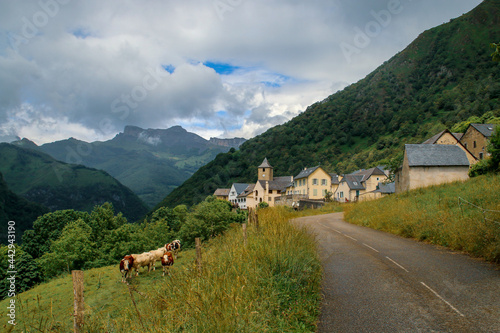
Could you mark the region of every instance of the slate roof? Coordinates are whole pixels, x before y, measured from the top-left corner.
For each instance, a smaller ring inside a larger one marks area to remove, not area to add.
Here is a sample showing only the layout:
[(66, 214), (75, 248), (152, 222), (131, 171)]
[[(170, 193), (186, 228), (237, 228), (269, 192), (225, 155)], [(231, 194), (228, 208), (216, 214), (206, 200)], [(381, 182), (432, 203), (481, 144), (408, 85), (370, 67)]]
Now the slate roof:
[(214, 196), (228, 196), (230, 192), (230, 189), (224, 189), (218, 188), (220, 189), (216, 189), (215, 193), (214, 191)]
[(334, 185), (338, 185), (340, 183), (339, 179), (339, 175), (332, 173), (328, 175), (332, 176), (331, 177), (331, 183)]
[(267, 159), (268, 158), (265, 158), (261, 165), (257, 168), (272, 168), (272, 167), (269, 163)]
[(483, 135), (487, 138), (491, 137), (492, 134), (497, 125), (498, 124), (471, 124), (470, 126), (474, 127), (477, 130)]
[(383, 170), (382, 171), (379, 167), (375, 167), (370, 169), (357, 171), (358, 172), (352, 173), (355, 175), (362, 176), (361, 181), (363, 182), (365, 181), (373, 175), (378, 175), (385, 176), (385, 174)]
[[(277, 190), (284, 191), (289, 184), (293, 181), (293, 177), (291, 176), (286, 176), (284, 177), (276, 177), (271, 181), (269, 181), (269, 190)], [(259, 182), (264, 189), (266, 188), (266, 181), (264, 180), (260, 180)]]
[(452, 133), (453, 136), (459, 141), (460, 141), (464, 134), (465, 133)]
[(362, 183), (363, 175), (351, 174), (349, 174), (344, 176), (341, 182), (346, 182), (351, 190), (364, 190), (365, 188), (363, 184)]
[(306, 169), (301, 171), (298, 175), (294, 177), (295, 180), (309, 177), (313, 172), (317, 170), (320, 166), (316, 166), (318, 167), (308, 168)]
[(249, 185), (250, 184), (240, 183), (234, 183), (233, 186), (235, 189), (237, 195), (241, 194)]
[(383, 184), (385, 183), (379, 183), (378, 185), (378, 189), (374, 192), (378, 192), (386, 194), (391, 194), (395, 193), (395, 182), (390, 182), (392, 183)]
[(255, 184), (249, 184), (246, 189), (241, 193), (236, 197), (238, 198), (242, 198), (246, 197), (251, 193), (252, 193), (255, 187)]
[(469, 162), (466, 154), (462, 149), (455, 145), (440, 145), (418, 144), (406, 144), (405, 149), (409, 164), (410, 167), (423, 166), (469, 166)]

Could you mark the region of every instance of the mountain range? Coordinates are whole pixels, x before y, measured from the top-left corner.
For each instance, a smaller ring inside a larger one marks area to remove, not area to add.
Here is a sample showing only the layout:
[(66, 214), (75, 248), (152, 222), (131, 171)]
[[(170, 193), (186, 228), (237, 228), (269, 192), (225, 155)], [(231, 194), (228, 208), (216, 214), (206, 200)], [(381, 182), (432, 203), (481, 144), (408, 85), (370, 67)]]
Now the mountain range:
[[(57, 210), (72, 209), (82, 211), (91, 211), (95, 206), (108, 202), (112, 203), (116, 213), (120, 212), (131, 222), (137, 221), (147, 213), (148, 207), (128, 188), (104, 171), (93, 169), (80, 165), (63, 163), (42, 152), (5, 143), (0, 143), (0, 171), (6, 184), (3, 189), (4, 195), (2, 201), (7, 202), (14, 202), (21, 210), (23, 206), (29, 207), (27, 202), (18, 202), (18, 198), (13, 198), (10, 191), (27, 200), (46, 207), (46, 209), (28, 208), (41, 214), (47, 209), (52, 211)], [(24, 212), (8, 212), (7, 217), (16, 221)], [(34, 214), (29, 222), (33, 222), (38, 215)]]
[(303, 168), (320, 165), (329, 172), (342, 173), (387, 163), (401, 156), (405, 143), (419, 143), (439, 132), (473, 116), (500, 119), (500, 64), (492, 61), (490, 43), (500, 42), (500, 0), (486, 0), (470, 12), (439, 26), (424, 32), (406, 48), (384, 63), (362, 80), (310, 106), (301, 114), (284, 124), (272, 128), (260, 135), (245, 142), (238, 150), (219, 155), (166, 197), (157, 207), (166, 206), (173, 207), (179, 204), (191, 205), (199, 202), (219, 188), (228, 188), (233, 183), (255, 182), (257, 166), (266, 156), (274, 169), (274, 174), (278, 176), (298, 174)]
[(90, 143), (72, 138), (38, 146), (27, 139), (20, 140), (12, 143), (18, 146), (37, 150), (48, 154), (57, 160), (73, 164), (79, 164), (92, 168), (104, 170), (128, 187), (135, 193), (148, 205), (152, 207), (162, 200), (165, 196), (191, 176), (197, 169), (215, 158), (217, 154), (239, 147), (246, 140), (241, 138), (227, 139), (219, 139), (213, 138), (207, 140), (196, 134), (187, 131), (180, 126), (176, 126), (166, 129), (144, 129), (134, 126), (126, 126), (123, 132), (116, 135), (113, 139), (102, 142), (98, 141)]

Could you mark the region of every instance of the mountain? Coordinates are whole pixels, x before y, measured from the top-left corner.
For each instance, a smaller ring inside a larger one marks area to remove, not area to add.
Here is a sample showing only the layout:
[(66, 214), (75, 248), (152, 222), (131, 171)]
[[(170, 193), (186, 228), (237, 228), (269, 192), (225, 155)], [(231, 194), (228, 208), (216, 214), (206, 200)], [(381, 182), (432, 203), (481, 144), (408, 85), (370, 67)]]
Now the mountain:
[(360, 81), (308, 107), (303, 113), (286, 123), (275, 127), (241, 145), (240, 150), (217, 156), (215, 160), (198, 170), (193, 176), (164, 199), (157, 207), (184, 204), (196, 204), (219, 187), (229, 187), (232, 182), (252, 182), (256, 180), (256, 168), (266, 156), (274, 168), (275, 176), (296, 175), (302, 168), (320, 165), (330, 172), (343, 173), (384, 163), (401, 154), (403, 144), (421, 142), (442, 130), (473, 116), (500, 116), (500, 64), (492, 61), (490, 43), (500, 41), (500, 0), (486, 0), (470, 12), (439, 26), (424, 32), (404, 50), (393, 57)]
[(38, 147), (33, 143), (25, 139), (16, 142), (14, 144), (38, 149), (48, 154), (54, 158), (67, 163), (80, 164), (93, 168), (104, 170), (131, 189), (147, 204), (152, 207), (162, 200), (165, 196), (191, 176), (197, 169), (215, 158), (217, 154), (228, 151), (233, 147), (237, 148), (246, 139), (215, 139), (207, 140), (193, 133), (188, 132), (180, 126), (175, 126), (168, 129), (144, 129), (133, 126), (126, 126), (123, 132), (108, 141), (87, 143), (73, 138), (46, 144)]
[(7, 244), (7, 224), (10, 220), (15, 222), (15, 228), (16, 236), (15, 243), (18, 244), (21, 242), (21, 236), (24, 231), (32, 228), (33, 223), (38, 217), (50, 211), (41, 205), (31, 202), (17, 195), (9, 189), (3, 178), (3, 176), (0, 172), (0, 224), (5, 228), (1, 234), (0, 232), (0, 244)]
[(100, 170), (92, 169), (79, 165), (69, 164), (58, 161), (46, 154), (35, 150), (29, 149), (6, 143), (0, 143), (0, 171), (3, 175), (6, 182), (11, 191), (24, 198), (42, 205), (52, 210), (74, 209), (81, 211), (91, 211), (95, 206), (108, 202), (112, 203), (117, 212), (122, 212), (125, 217), (132, 222), (141, 218), (148, 210), (147, 206), (129, 189), (105, 172)]

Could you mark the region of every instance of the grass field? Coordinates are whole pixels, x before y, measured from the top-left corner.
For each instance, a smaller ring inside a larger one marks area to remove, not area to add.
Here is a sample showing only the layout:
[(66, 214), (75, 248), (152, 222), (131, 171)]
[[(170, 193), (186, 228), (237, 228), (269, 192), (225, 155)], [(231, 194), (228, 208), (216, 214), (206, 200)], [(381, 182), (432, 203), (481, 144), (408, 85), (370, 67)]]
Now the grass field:
[[(129, 286), (120, 282), (121, 276), (117, 265), (85, 271), (85, 332), (289, 332), (308, 332), (315, 331), (320, 302), (321, 267), (312, 236), (287, 222), (297, 215), (284, 209), (264, 209), (259, 212), (260, 227), (248, 226), (247, 246), (244, 245), (241, 226), (236, 224), (223, 236), (204, 243), (202, 248), (203, 268), (200, 274), (196, 267), (194, 250), (182, 251), (169, 276), (162, 277), (161, 269), (132, 278)], [(67, 275), (53, 280), (17, 296), (16, 301), (16, 327), (7, 324), (8, 316), (0, 316), (0, 332), (70, 332), (73, 326), (73, 296), (71, 276)], [(6, 309), (9, 299), (0, 302), (0, 308)]]
[(345, 219), (349, 222), (440, 245), (444, 246), (495, 262), (500, 262), (500, 175), (485, 175), (467, 181), (415, 190), (374, 201), (347, 205), (345, 209)]

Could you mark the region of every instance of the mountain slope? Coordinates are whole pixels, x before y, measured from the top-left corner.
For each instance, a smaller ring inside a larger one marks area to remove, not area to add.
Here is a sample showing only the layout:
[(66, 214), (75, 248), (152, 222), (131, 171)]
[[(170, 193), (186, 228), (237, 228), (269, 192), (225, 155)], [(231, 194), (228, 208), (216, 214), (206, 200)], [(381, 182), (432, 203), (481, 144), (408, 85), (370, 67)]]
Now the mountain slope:
[[(24, 231), (32, 228), (33, 223), (37, 217), (42, 215), (48, 212), (48, 209), (38, 204), (29, 201), (17, 195), (13, 192), (9, 190), (7, 185), (4, 180), (2, 175), (0, 172), (0, 225), (6, 228), (8, 221), (15, 221), (16, 239), (15, 243), (18, 244), (21, 242), (21, 236)], [(0, 244), (7, 244), (7, 233), (5, 228), (4, 230), (0, 235)]]
[[(144, 129), (133, 126), (126, 126), (123, 133), (119, 133), (115, 138), (104, 142), (97, 142), (89, 143), (71, 138), (71, 139), (41, 145), (38, 149), (61, 161), (104, 170), (131, 189), (145, 202), (150, 206), (154, 206), (176, 187), (180, 185), (187, 179), (200, 167), (214, 159), (216, 155), (222, 152), (226, 152), (235, 145), (239, 145), (245, 139), (227, 139), (207, 140), (178, 126), (167, 129)], [(32, 148), (34, 144), (25, 139), (14, 143)]]
[(285, 124), (273, 128), (243, 144), (239, 151), (221, 155), (207, 165), (199, 169), (192, 177), (166, 197), (159, 206), (174, 206), (180, 204), (195, 204), (219, 187), (227, 187), (233, 182), (248, 182), (256, 180), (256, 168), (266, 156), (274, 168), (276, 176), (297, 174), (302, 168), (321, 164), (327, 171), (343, 173), (384, 163), (401, 153), (403, 144), (420, 142), (442, 130), (473, 115), (480, 116), (489, 111), (500, 117), (500, 65), (491, 60), (489, 43), (500, 40), (500, 0), (487, 0), (467, 14), (423, 33), (403, 51), (396, 55), (362, 80), (327, 98), (308, 107), (306, 111)]
[(41, 204), (52, 210), (72, 209), (84, 211), (91, 211), (94, 206), (108, 202), (112, 203), (116, 211), (121, 213), (131, 221), (135, 221), (142, 217), (147, 211), (147, 206), (130, 190), (104, 171), (92, 169), (79, 165), (67, 164), (56, 160), (44, 153), (29, 149), (22, 148), (11, 144), (0, 143), (0, 171), (4, 176), (5, 181), (12, 191), (28, 200)]

